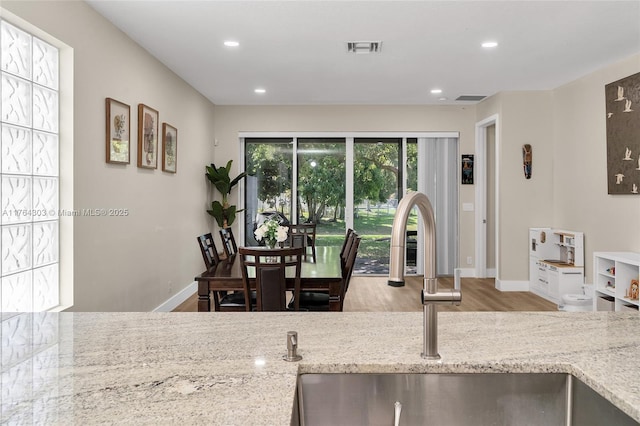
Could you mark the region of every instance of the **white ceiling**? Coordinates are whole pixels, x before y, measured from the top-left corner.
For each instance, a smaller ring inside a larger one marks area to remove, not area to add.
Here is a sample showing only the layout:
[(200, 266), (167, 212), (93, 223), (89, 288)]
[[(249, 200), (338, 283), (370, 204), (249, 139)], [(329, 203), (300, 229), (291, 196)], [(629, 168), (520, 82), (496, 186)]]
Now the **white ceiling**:
[[(149, 1), (120, 1), (86, 0), (91, 6), (215, 104), (224, 105), (365, 104), (452, 104), (459, 95), (491, 95), (501, 91), (553, 89), (609, 64), (640, 52), (640, 1), (301, 1)], [(369, 55), (346, 53), (346, 41), (381, 40), (381, 53)], [(479, 46), (485, 40), (496, 40), (500, 45), (491, 51)], [(227, 38), (239, 41), (241, 45), (233, 50), (222, 45)], [(254, 94), (255, 87), (263, 87), (268, 91), (261, 95)], [(442, 95), (430, 94), (432, 88), (442, 88)]]

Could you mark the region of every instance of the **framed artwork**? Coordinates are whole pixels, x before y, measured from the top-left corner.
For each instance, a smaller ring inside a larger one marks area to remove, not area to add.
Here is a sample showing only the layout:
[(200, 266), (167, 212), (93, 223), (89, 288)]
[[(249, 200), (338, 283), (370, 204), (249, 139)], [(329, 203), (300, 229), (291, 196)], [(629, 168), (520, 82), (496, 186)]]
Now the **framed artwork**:
[(158, 145), (158, 111), (143, 104), (138, 104), (138, 146), (137, 165), (142, 168), (157, 169)]
[(162, 155), (162, 170), (171, 173), (176, 173), (177, 163), (177, 129), (167, 123), (163, 123), (162, 128), (162, 142), (163, 146)]
[(638, 195), (640, 191), (640, 136), (640, 72), (613, 82), (605, 86), (607, 161), (607, 180), (608, 194), (621, 194)]
[(461, 184), (474, 184), (474, 155), (462, 155), (461, 158), (462, 167)]
[(130, 163), (130, 106), (111, 98), (106, 98), (106, 163), (126, 164)]

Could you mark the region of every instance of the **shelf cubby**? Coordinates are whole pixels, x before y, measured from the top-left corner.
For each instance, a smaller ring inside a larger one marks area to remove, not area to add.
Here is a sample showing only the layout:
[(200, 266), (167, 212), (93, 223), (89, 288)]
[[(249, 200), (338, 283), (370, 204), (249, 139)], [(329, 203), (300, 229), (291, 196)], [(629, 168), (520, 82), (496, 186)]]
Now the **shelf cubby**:
[[(615, 311), (637, 311), (640, 306), (640, 300), (630, 298), (630, 287), (633, 280), (638, 280), (640, 276), (640, 254), (629, 252), (594, 252), (594, 310), (613, 310), (609, 307), (613, 307)], [(612, 301), (613, 305), (608, 304)], [(598, 298), (604, 299), (599, 301)]]

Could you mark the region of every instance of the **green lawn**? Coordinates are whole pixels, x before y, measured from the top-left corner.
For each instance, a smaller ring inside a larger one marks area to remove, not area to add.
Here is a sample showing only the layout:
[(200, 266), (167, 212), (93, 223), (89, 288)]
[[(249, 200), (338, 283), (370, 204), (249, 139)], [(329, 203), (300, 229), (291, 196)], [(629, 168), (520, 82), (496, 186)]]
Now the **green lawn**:
[[(367, 258), (386, 259), (389, 255), (389, 240), (391, 233), (393, 220), (395, 213), (395, 209), (380, 209), (378, 212), (375, 208), (370, 211), (358, 210), (358, 216), (354, 221), (354, 229), (362, 238), (358, 256), (360, 258)], [(344, 240), (345, 232), (345, 223), (341, 219), (335, 222), (323, 220), (317, 225), (317, 233), (316, 246), (341, 246)], [(417, 215), (411, 215), (408, 222), (407, 229), (413, 230), (417, 230)]]

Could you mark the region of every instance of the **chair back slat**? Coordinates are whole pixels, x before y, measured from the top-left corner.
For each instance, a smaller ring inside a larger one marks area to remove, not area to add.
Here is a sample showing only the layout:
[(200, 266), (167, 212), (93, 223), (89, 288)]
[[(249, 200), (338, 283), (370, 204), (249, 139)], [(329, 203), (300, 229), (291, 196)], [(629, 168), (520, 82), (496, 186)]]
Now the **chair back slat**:
[(256, 279), (256, 285), (259, 286), (259, 303), (261, 311), (282, 311), (286, 309), (286, 277), (284, 272), (284, 268), (276, 267), (261, 267), (257, 273), (260, 279)]

